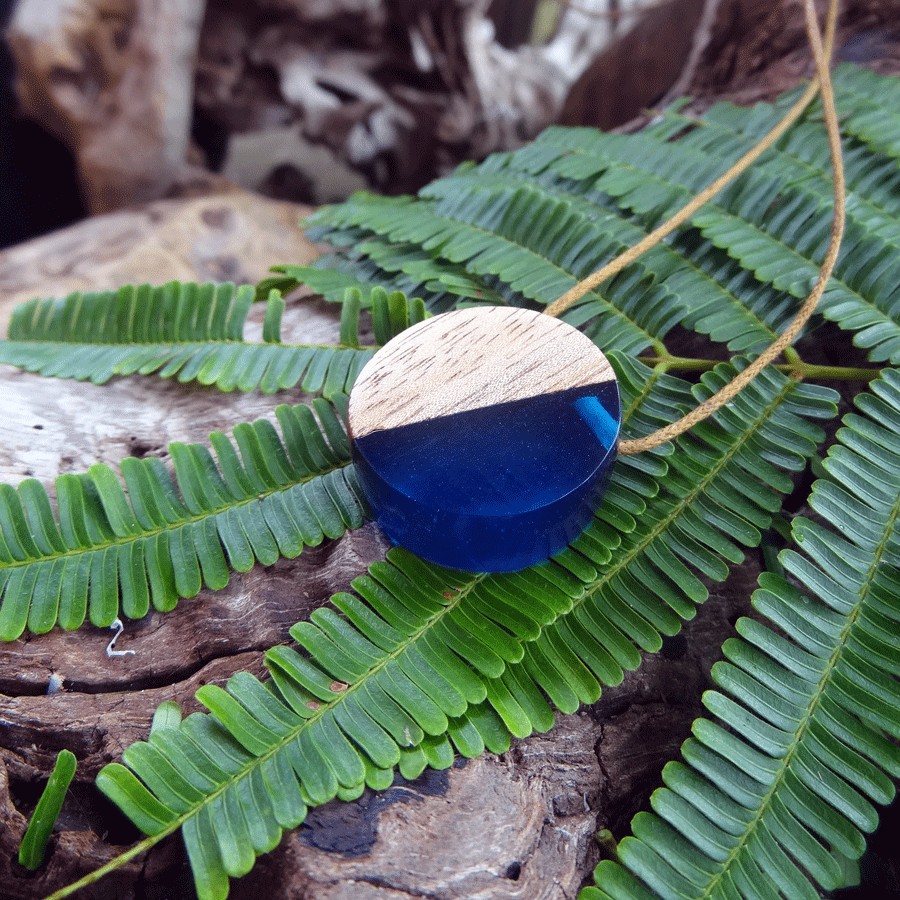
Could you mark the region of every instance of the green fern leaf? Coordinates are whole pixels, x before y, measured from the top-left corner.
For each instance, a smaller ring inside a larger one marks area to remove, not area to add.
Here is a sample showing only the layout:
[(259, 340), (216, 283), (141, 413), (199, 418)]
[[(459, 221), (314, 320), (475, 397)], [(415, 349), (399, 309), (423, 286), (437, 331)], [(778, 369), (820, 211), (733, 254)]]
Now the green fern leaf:
[(42, 863), (49, 839), (64, 802), (68, 789), (76, 770), (76, 758), (70, 751), (64, 749), (58, 754), (53, 770), (35, 809), (19, 849), (18, 859), (20, 864), (29, 869), (37, 869)]
[[(228, 879), (244, 873), (310, 805), (357, 795), (364, 785), (384, 786), (393, 767), (412, 778), (427, 765), (449, 766), (455, 752), (468, 756), (507, 749), (511, 735), (524, 736), (553, 724), (553, 707), (569, 711), (598, 697), (602, 684), (615, 684), (641, 661), (637, 648), (658, 649), (662, 633), (674, 633), (707, 594), (697, 571), (721, 578), (728, 570), (719, 553), (736, 562), (741, 554), (733, 540), (753, 545), (791, 479), (757, 456), (771, 454), (787, 470), (800, 468), (821, 435), (807, 419), (834, 415), (832, 393), (768, 372), (742, 400), (740, 412), (726, 413), (680, 448), (694, 483), (666, 464), (668, 449), (617, 466), (606, 502), (592, 526), (571, 547), (548, 562), (519, 573), (484, 575), (448, 571), (397, 550), (352, 582), (353, 593), (340, 594), (290, 631), (302, 652), (280, 645), (265, 654), (272, 681), (262, 683), (242, 672), (224, 690), (207, 686), (196, 694), (211, 714), (190, 716), (178, 728), (153, 732), (148, 743), (135, 745), (102, 772), (97, 784), (148, 834), (163, 834), (182, 827), (201, 898), (226, 896)], [(657, 427), (694, 399), (687, 384), (613, 353), (629, 427)], [(697, 391), (698, 400), (731, 374), (722, 366)], [(293, 816), (278, 810), (272, 787), (295, 799)], [(793, 446), (785, 448), (781, 429), (791, 429)], [(179, 771), (189, 783), (176, 787), (171, 772)], [(657, 596), (633, 589), (641, 579)], [(202, 773), (181, 766), (190, 757)], [(734, 484), (739, 501), (724, 494)]]
[[(283, 294), (303, 285), (331, 301), (342, 302), (347, 289), (358, 289), (367, 297), (373, 285), (389, 284), (406, 295), (422, 298), (431, 312), (438, 313), (454, 307), (460, 298), (500, 304), (505, 302), (503, 296), (491, 288), (486, 281), (467, 273), (463, 267), (447, 264), (435, 271), (431, 255), (413, 245), (399, 245), (370, 238), (355, 243), (355, 249), (366, 258), (365, 275), (338, 257), (325, 255), (310, 266), (279, 265), (272, 268), (277, 274), (257, 285), (257, 296), (266, 296), (273, 287)], [(317, 229), (311, 229), (311, 234), (315, 234)]]
[[(146, 285), (125, 287), (116, 292), (73, 294), (63, 300), (33, 300), (15, 309), (7, 341), (0, 342), (0, 360), (43, 375), (91, 381), (100, 385), (115, 375), (151, 374), (214, 386), (224, 391), (239, 390), (272, 393), (299, 385), (310, 394), (321, 393), (328, 399), (349, 391), (359, 372), (375, 350), (357, 345), (297, 345), (280, 343), (280, 322), (285, 303), (275, 291), (269, 297), (261, 345), (242, 341), (245, 320), (254, 294), (253, 288), (220, 285), (172, 284), (156, 288)], [(377, 318), (376, 338), (382, 343), (425, 315), (421, 300), (408, 301), (402, 293), (380, 291), (369, 304)]]
[(743, 618), (736, 626), (742, 638), (725, 642), (726, 661), (715, 664), (712, 675), (721, 690), (708, 692), (702, 700), (714, 719), (698, 719), (682, 751), (683, 762), (672, 762), (662, 771), (665, 785), (652, 796), (654, 814), (642, 813), (632, 822), (632, 835), (619, 843), (621, 864), (603, 861), (594, 873), (597, 887), (584, 890), (583, 899), (665, 897), (755, 897), (774, 881), (785, 897), (811, 898), (846, 885), (840, 857), (859, 858), (865, 846), (863, 835), (878, 826), (877, 805), (889, 804), (896, 794), (893, 780), (900, 776), (900, 692), (895, 637), (900, 616), (896, 550), (900, 486), (900, 373), (889, 369), (857, 403), (866, 416), (849, 414), (824, 465), (833, 479), (820, 479), (813, 487), (809, 505), (830, 527), (804, 519), (795, 520), (793, 534), (797, 549), (783, 551), (780, 562), (793, 581), (764, 572), (753, 604), (771, 625)]
[(285, 442), (266, 419), (235, 426), (232, 440), (219, 431), (209, 437), (217, 458), (203, 445), (174, 443), (169, 448), (175, 477), (158, 458), (127, 458), (121, 465), (121, 480), (111, 468), (99, 463), (83, 475), (62, 474), (56, 481), (58, 521), (54, 519), (46, 490), (34, 479), (25, 479), (17, 489), (0, 484), (0, 640), (14, 640), (26, 629), (41, 634), (56, 626), (77, 629), (87, 616), (94, 625), (107, 626), (120, 614), (140, 619), (150, 608), (172, 610), (179, 598), (194, 596), (204, 585), (215, 590), (228, 584), (229, 570), (246, 571), (257, 562), (269, 566), (281, 556), (295, 557), (306, 547), (362, 524), (365, 508), (349, 466), (350, 446), (335, 407), (321, 399), (313, 402), (318, 421), (309, 407), (281, 405), (275, 410)]
[[(693, 218), (691, 223), (759, 280), (796, 297), (804, 297), (815, 277), (830, 235), (831, 190), (826, 167), (803, 165), (793, 156), (785, 152), (765, 156), (761, 164), (739, 178)], [(666, 141), (655, 129), (646, 129), (640, 147), (620, 139), (602, 142), (608, 164), (592, 188), (612, 195), (619, 206), (655, 224), (673, 212), (754, 139), (774, 125), (782, 109), (758, 107), (755, 116), (722, 103), (677, 142)], [(869, 152), (848, 157), (847, 231), (835, 275), (821, 306), (821, 314), (856, 332), (855, 343), (870, 349), (871, 360), (896, 362), (900, 355), (900, 329), (893, 296), (899, 272), (894, 244), (897, 234), (895, 200), (889, 200), (891, 213), (856, 189), (868, 189), (873, 175), (891, 176), (896, 170), (895, 160)], [(815, 152), (819, 164), (828, 156), (823, 136), (808, 129), (791, 135), (793, 151), (802, 140), (806, 157)], [(855, 82), (858, 70), (847, 67), (836, 72), (836, 85)], [(571, 152), (555, 165), (559, 174), (572, 174)], [(574, 142), (566, 130), (551, 130), (546, 140), (561, 132), (563, 146)], [(741, 127), (746, 121), (754, 127), (749, 133)], [(879, 201), (888, 195), (882, 191), (876, 196)], [(724, 119), (732, 130), (719, 126)], [(575, 158), (587, 155), (581, 148)], [(685, 118), (685, 127), (695, 124)]]
[(849, 133), (859, 136), (873, 151), (900, 159), (900, 127), (896, 110), (896, 102), (900, 98), (895, 80), (878, 76), (863, 69), (851, 69), (847, 66), (847, 71), (853, 73), (852, 77), (838, 79), (835, 84), (837, 102), (845, 102), (853, 111), (842, 126)]
[[(402, 198), (369, 198), (355, 206), (349, 202), (331, 213), (329, 218), (346, 227), (364, 219), (366, 226), (393, 243), (419, 241), (424, 251), (435, 251), (454, 265), (465, 262), (467, 270), (479, 276), (500, 278), (514, 297), (546, 304), (577, 283), (579, 276), (589, 273), (604, 256), (612, 255), (612, 246), (600, 227), (595, 227), (589, 236), (580, 236), (581, 253), (576, 260), (553, 261), (552, 249), (541, 236), (540, 225), (565, 213), (566, 202), (540, 196), (535, 188), (514, 183), (511, 188), (488, 191), (477, 182), (463, 195), (469, 205), (445, 202), (402, 202)], [(628, 300), (624, 313), (611, 301), (602, 302), (596, 293), (590, 297), (603, 308), (591, 308), (577, 325), (604, 312), (604, 350), (641, 350), (663, 335), (677, 315), (669, 309), (660, 310), (670, 298), (649, 282), (634, 290), (638, 280), (630, 273), (617, 281), (620, 288), (615, 299)], [(523, 219), (530, 224), (527, 234), (516, 225), (526, 207), (530, 209)], [(571, 225), (571, 216), (562, 220), (562, 227)]]

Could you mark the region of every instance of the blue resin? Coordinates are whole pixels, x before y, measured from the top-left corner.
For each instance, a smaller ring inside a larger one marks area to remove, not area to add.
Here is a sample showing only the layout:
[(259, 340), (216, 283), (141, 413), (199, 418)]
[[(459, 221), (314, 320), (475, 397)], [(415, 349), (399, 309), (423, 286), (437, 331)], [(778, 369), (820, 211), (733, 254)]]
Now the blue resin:
[(354, 441), (354, 458), (362, 486), (386, 535), (394, 542), (437, 564), (472, 571), (514, 571), (541, 561), (562, 549), (584, 530), (601, 499), (615, 455), (621, 417), (617, 383), (612, 381), (445, 416), (372, 433)]
[(610, 447), (617, 440), (620, 424), (620, 418), (614, 419), (601, 402), (597, 396), (591, 395), (577, 398), (574, 402), (575, 408), (589, 426), (595, 433), (604, 447)]

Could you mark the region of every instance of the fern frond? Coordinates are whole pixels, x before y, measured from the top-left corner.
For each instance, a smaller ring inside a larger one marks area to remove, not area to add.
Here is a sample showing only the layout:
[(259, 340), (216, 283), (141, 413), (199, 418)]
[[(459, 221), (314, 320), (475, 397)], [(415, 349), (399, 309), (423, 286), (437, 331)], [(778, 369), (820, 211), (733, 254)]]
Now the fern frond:
[(794, 521), (793, 535), (797, 548), (784, 551), (779, 558), (791, 580), (768, 573), (761, 575), (753, 605), (771, 624), (743, 618), (736, 624), (740, 637), (723, 645), (727, 660), (716, 664), (712, 674), (720, 690), (707, 692), (702, 701), (714, 718), (697, 720), (682, 750), (683, 761), (668, 764), (662, 773), (665, 785), (650, 798), (655, 814), (641, 813), (632, 823), (633, 835), (618, 844), (622, 867), (605, 860), (595, 870), (596, 889), (585, 889), (582, 898), (715, 897), (749, 898), (764, 895), (774, 882), (784, 898), (807, 898), (844, 886), (840, 857), (858, 858), (864, 850), (864, 834), (877, 826), (876, 805), (891, 803), (900, 771), (900, 692), (897, 635), (900, 613), (897, 541), (900, 488), (900, 372), (888, 369), (856, 403), (866, 415), (849, 414), (823, 466), (832, 478), (819, 479), (813, 487), (809, 505), (832, 528), (801, 518)]
[[(160, 287), (126, 286), (115, 292), (73, 294), (63, 300), (32, 300), (16, 308), (12, 317), (8, 340), (0, 342), (0, 363), (8, 363), (42, 375), (86, 380), (100, 385), (115, 375), (151, 374), (214, 386), (224, 391), (239, 390), (273, 393), (299, 385), (308, 393), (321, 393), (328, 399), (349, 391), (359, 372), (375, 351), (357, 344), (323, 345), (284, 344), (280, 337), (280, 321), (285, 302), (274, 292), (269, 296), (262, 343), (244, 342), (243, 329), (255, 293), (251, 287), (173, 282)], [(387, 324), (377, 332), (382, 343), (426, 314), (422, 302), (378, 289), (369, 303), (374, 315)]]
[(281, 405), (275, 410), (284, 442), (267, 419), (235, 426), (232, 440), (219, 431), (209, 437), (217, 458), (203, 445), (170, 444), (174, 477), (158, 458), (128, 458), (121, 463), (122, 484), (114, 471), (104, 464), (93, 465), (86, 475), (59, 475), (55, 484), (59, 515), (55, 520), (47, 492), (37, 480), (25, 479), (17, 489), (0, 484), (0, 640), (15, 640), (25, 629), (42, 634), (58, 624), (65, 629), (79, 628), (87, 615), (94, 625), (107, 626), (120, 614), (133, 618), (145, 616), (151, 603), (157, 610), (172, 610), (178, 599), (194, 596), (204, 585), (215, 590), (228, 584), (229, 568), (244, 572), (257, 562), (272, 565), (280, 556), (295, 557), (303, 548), (362, 524), (364, 506), (349, 467), (350, 445), (335, 407), (321, 399), (313, 401), (317, 422), (310, 407)]
[[(825, 438), (816, 421), (835, 415), (834, 393), (768, 369), (726, 407), (667, 448), (618, 461), (604, 504), (581, 538), (548, 562), (517, 573), (485, 575), (445, 571), (395, 550), (290, 633), (301, 648), (275, 647), (267, 654), (268, 682), (239, 673), (224, 690), (207, 686), (197, 696), (210, 712), (187, 718), (162, 713), (150, 736), (101, 773), (100, 786), (150, 835), (182, 828), (201, 897), (218, 897), (315, 804), (389, 785), (395, 767), (408, 777), (508, 743), (553, 723), (554, 709), (574, 711), (658, 648), (707, 597), (706, 579), (721, 580), (769, 525), (793, 479)], [(601, 865), (602, 886), (585, 897), (767, 897), (773, 880), (785, 897), (806, 898), (841, 882), (841, 860), (856, 856), (899, 772), (896, 641), (899, 577), (894, 527), (900, 493), (900, 376), (888, 372), (858, 403), (865, 416), (848, 416), (811, 506), (844, 533), (798, 519), (793, 550), (781, 556), (786, 577), (764, 575), (754, 602), (778, 629), (745, 619), (714, 674), (719, 689), (703, 698), (709, 710), (653, 800), (623, 844), (623, 866)], [(376, 340), (460, 301), (540, 306), (643, 235), (688, 195), (724, 170), (779, 114), (778, 105), (746, 111), (720, 105), (695, 122), (670, 113), (637, 136), (603, 135), (589, 129), (552, 129), (530, 146), (461, 169), (411, 198), (356, 197), (316, 215), (313, 233), (334, 243), (336, 255), (312, 268), (284, 267), (263, 286), (266, 294), (304, 282), (342, 303), (341, 349), (359, 354), (359, 316), (371, 307)], [(303, 543), (362, 520), (337, 416), (322, 417), (325, 450), (294, 436), (308, 425), (300, 412), (279, 438), (266, 428), (212, 439), (219, 463), (204, 448), (173, 449), (175, 480), (153, 461), (122, 466), (128, 495), (102, 466), (59, 487), (59, 521), (35, 481), (0, 493), (2, 631), (77, 621), (97, 596), (98, 622), (121, 606), (135, 613), (226, 577), (226, 554), (235, 568), (297, 552)], [(622, 390), (626, 430), (632, 437), (652, 431), (716, 392), (735, 372), (721, 365), (693, 386), (617, 353), (653, 346), (665, 357), (664, 337), (676, 323), (751, 354), (767, 344), (793, 314), (791, 296), (805, 296), (827, 238), (831, 202), (822, 170), (827, 148), (812, 114), (680, 232), (564, 314), (610, 354)], [(822, 310), (878, 359), (900, 359), (897, 281), (896, 113), (872, 114), (896, 90), (875, 77), (841, 69), (838, 96), (855, 97), (848, 142), (848, 239)], [(317, 498), (306, 517), (284, 497), (309, 489)], [(349, 367), (323, 377), (330, 393), (353, 380)], [(276, 342), (280, 307), (273, 298), (263, 336)], [(400, 287), (424, 300), (415, 309), (381, 285)], [(55, 586), (63, 575), (77, 587), (64, 605)]]
[[(550, 129), (521, 151), (492, 158), (473, 174), (466, 170), (428, 185), (421, 193), (427, 197), (462, 197), (479, 186), (515, 187), (523, 183), (546, 200), (565, 207), (566, 212), (549, 221), (553, 230), (561, 223), (570, 238), (560, 258), (579, 278), (588, 274), (605, 261), (647, 236), (647, 224), (625, 216), (594, 183), (597, 172), (616, 163), (605, 148), (616, 136), (602, 135), (591, 129)], [(687, 231), (669, 243), (653, 247), (632, 267), (657, 282), (656, 291), (673, 294), (679, 302), (668, 305), (666, 327), (648, 325), (658, 340), (675, 321), (727, 342), (732, 353), (760, 349), (770, 344), (790, 313), (789, 299), (762, 283), (710, 243), (703, 244), (694, 231)], [(668, 130), (655, 127), (651, 130), (658, 140), (671, 137)], [(626, 166), (616, 165), (616, 171), (627, 178)], [(595, 313), (602, 313), (602, 307), (594, 305)]]
[(900, 119), (896, 111), (900, 96), (896, 80), (877, 75), (864, 69), (856, 69), (846, 66), (839, 70), (835, 85), (836, 103), (845, 102), (852, 111), (842, 122), (842, 130), (859, 137), (876, 152), (895, 158), (900, 158)]
[[(671, 113), (634, 136), (611, 135), (584, 128), (549, 128), (533, 143), (513, 153), (495, 154), (478, 166), (468, 165), (422, 189), (418, 198), (368, 198), (361, 194), (341, 206), (320, 210), (312, 220), (316, 236), (344, 249), (334, 258), (361, 282), (385, 274), (376, 261), (395, 252), (415, 260), (416, 280), (434, 285), (450, 270), (483, 280), (508, 303), (539, 305), (551, 302), (577, 280), (632, 244), (723, 171), (781, 116), (789, 95), (774, 105), (761, 104), (748, 111), (720, 103), (696, 121)], [(579, 326), (597, 317), (601, 324), (590, 334), (605, 349), (636, 350), (662, 340), (674, 322), (727, 343), (731, 352), (756, 352), (769, 344), (795, 312), (789, 297), (805, 298), (829, 238), (832, 199), (827, 172), (828, 147), (813, 111), (750, 171), (738, 178), (667, 244), (653, 248), (635, 265), (631, 280), (653, 288), (640, 304), (631, 292), (602, 288), (568, 315)], [(900, 270), (897, 255), (897, 175), (890, 113), (884, 112), (881, 95), (891, 96), (890, 80), (844, 65), (834, 74), (839, 100), (853, 104), (847, 122), (848, 219), (843, 251), (819, 312), (846, 329), (875, 362), (900, 360)]]
[[(345, 226), (365, 221), (367, 228), (387, 242), (402, 243), (418, 242), (425, 253), (434, 252), (454, 266), (464, 263), (467, 271), (483, 278), (501, 281), (513, 302), (549, 303), (595, 267), (598, 260), (611, 254), (613, 246), (601, 227), (576, 228), (571, 255), (552, 245), (554, 235), (559, 243), (570, 236), (568, 229), (578, 224), (566, 201), (543, 195), (536, 187), (515, 183), (492, 190), (484, 189), (474, 177), (462, 205), (459, 196), (436, 202), (398, 198), (361, 198), (329, 212), (327, 221)], [(669, 294), (647, 279), (640, 285), (642, 269), (623, 274), (617, 299), (627, 301), (623, 310), (596, 292), (588, 296), (594, 302), (574, 325), (603, 314), (603, 350), (637, 351), (652, 345), (679, 317)], [(554, 225), (548, 238), (540, 228), (550, 222)]]
[[(616, 467), (606, 500), (592, 525), (571, 547), (548, 562), (517, 573), (482, 575), (448, 571), (396, 549), (351, 583), (354, 593), (343, 593), (290, 630), (303, 652), (276, 646), (265, 655), (272, 681), (263, 684), (242, 673), (223, 690), (206, 686), (197, 695), (212, 714), (191, 716), (176, 729), (155, 733), (102, 772), (98, 783), (146, 833), (163, 834), (182, 826), (201, 898), (225, 897), (228, 877), (243, 874), (310, 805), (357, 795), (364, 785), (385, 786), (395, 765), (409, 778), (426, 766), (448, 767), (455, 751), (467, 756), (508, 748), (510, 737), (550, 728), (555, 707), (566, 711), (598, 697), (601, 684), (614, 684), (641, 661), (638, 648), (658, 649), (661, 633), (674, 633), (706, 595), (697, 571), (721, 578), (740, 553), (733, 541), (753, 545), (791, 480), (758, 454), (769, 455), (789, 469), (801, 467), (820, 434), (805, 418), (833, 415), (832, 393), (770, 372), (742, 402), (746, 405), (680, 448), (683, 464), (664, 449)], [(694, 402), (686, 382), (651, 371), (634, 360), (613, 353), (629, 428), (652, 428), (672, 418), (679, 406)], [(731, 373), (723, 366), (698, 390), (710, 392)], [(781, 430), (788, 428), (799, 436), (785, 449)], [(187, 784), (173, 784), (171, 772), (180, 772)], [(725, 494), (736, 485), (736, 501)]]
[[(598, 511), (598, 522), (540, 573), (546, 576), (552, 569), (556, 584), (571, 600), (528, 647), (524, 661), (507, 667), (503, 677), (542, 689), (559, 709), (573, 712), (580, 703), (596, 701), (602, 684), (616, 684), (626, 669), (637, 666), (636, 646), (652, 653), (662, 646), (662, 635), (674, 635), (708, 595), (700, 575), (720, 581), (743, 556), (742, 546), (756, 546), (791, 482), (787, 472), (801, 470), (822, 434), (809, 419), (834, 415), (833, 394), (820, 388), (796, 383), (770, 370), (737, 398), (737, 405), (701, 425), (675, 446), (664, 475), (651, 468), (660, 461), (643, 455), (619, 460), (611, 488), (613, 500)], [(702, 401), (730, 379), (730, 366), (720, 366), (694, 390), (694, 401)], [(502, 596), (512, 597), (531, 571), (507, 577), (494, 575), (483, 584), (487, 591), (502, 583)], [(648, 429), (658, 420), (651, 397), (640, 411)], [(619, 531), (620, 540), (613, 550), (604, 537), (611, 525)], [(625, 395), (634, 397), (634, 384), (618, 367)]]
[[(430, 567), (401, 552), (393, 552), (391, 561), (373, 566), (373, 575), (390, 586), (377, 591), (390, 599), (368, 605), (349, 594), (334, 601), (349, 612), (346, 620), (327, 608), (315, 611), (310, 622), (295, 625), (291, 635), (314, 655), (311, 659), (287, 647), (275, 647), (265, 658), (273, 680), (263, 684), (245, 672), (233, 676), (225, 690), (207, 684), (196, 694), (212, 715), (195, 714), (176, 724), (169, 715), (166, 726), (153, 729), (148, 742), (131, 745), (123, 755), (123, 764), (110, 764), (99, 774), (97, 783), (147, 834), (163, 834), (181, 826), (201, 898), (227, 897), (228, 879), (248, 872), (256, 856), (276, 846), (284, 828), (296, 827), (304, 818), (307, 804), (320, 804), (334, 797), (355, 797), (366, 783), (384, 788), (385, 776), (396, 766), (413, 778), (426, 764), (448, 767), (454, 758), (447, 737), (448, 715), (464, 713), (468, 701), (483, 699), (483, 689), (463, 661), (447, 648), (431, 651), (423, 644), (420, 633), (436, 627), (456, 605), (467, 576)], [(490, 724), (481, 729), (492, 744)]]
[[(352, 233), (356, 259), (373, 243), (380, 258), (398, 244), (409, 257), (416, 252), (417, 275), (437, 281), (445, 271), (460, 270), (488, 281), (511, 304), (546, 305), (595, 268), (645, 236), (648, 227), (621, 204), (617, 207), (597, 182), (597, 174), (618, 162), (607, 146), (618, 139), (586, 129), (549, 129), (533, 144), (514, 153), (495, 155), (478, 167), (464, 166), (456, 173), (424, 188), (418, 199), (355, 197), (352, 202), (320, 211), (313, 219), (316, 237), (341, 243)], [(757, 280), (709, 242), (683, 235), (674, 246), (662, 245), (652, 249), (615, 282), (592, 294), (564, 317), (577, 327), (597, 317), (596, 339), (604, 349), (635, 351), (659, 342), (675, 322), (697, 327), (729, 342), (731, 350), (742, 351), (766, 347), (791, 314), (790, 303), (771, 286)], [(656, 192), (644, 193), (647, 204), (672, 203), (672, 189), (664, 184)], [(643, 132), (622, 146), (619, 156), (629, 157), (636, 137), (665, 155)], [(628, 166), (620, 164), (614, 169), (620, 178), (628, 180)], [(365, 278), (362, 261), (353, 264), (358, 277)]]
[[(815, 172), (785, 154), (772, 154), (738, 179), (692, 218), (692, 225), (762, 283), (802, 299), (807, 294), (830, 236), (831, 188), (821, 169)], [(585, 149), (567, 129), (552, 129), (538, 140), (558, 146), (558, 158), (548, 167), (563, 177), (594, 175), (593, 190), (613, 196), (617, 205), (655, 225), (684, 203), (736, 153), (750, 144), (755, 136), (726, 131), (715, 124), (729, 111), (716, 108), (695, 128), (675, 142), (660, 140), (653, 128), (645, 130), (641, 143), (604, 135)], [(874, 362), (900, 360), (900, 317), (895, 287), (900, 279), (900, 266), (893, 241), (895, 229), (886, 229), (886, 236), (870, 226), (884, 215), (851, 189), (858, 183), (851, 171), (847, 210), (847, 228), (840, 259), (819, 311), (845, 329), (855, 331), (854, 343), (870, 349), (869, 356)], [(761, 122), (758, 127), (769, 128), (778, 114), (771, 110), (772, 122)], [(845, 70), (845, 79), (852, 80), (857, 70)], [(824, 152), (828, 150), (820, 133), (818, 143)], [(591, 145), (603, 147), (592, 154)]]
[[(900, 212), (900, 197), (896, 189), (900, 177), (895, 158), (875, 152), (859, 138), (845, 131), (843, 138), (843, 165), (846, 182), (849, 189), (848, 204), (868, 231), (888, 240), (896, 240), (900, 231), (897, 217)], [(758, 168), (775, 173), (789, 166), (795, 170), (797, 180), (802, 179), (806, 188), (813, 190), (825, 200), (832, 199), (831, 181), (826, 174), (829, 168), (829, 152), (826, 144), (819, 139), (820, 125), (814, 121), (797, 123), (757, 164)], [(762, 104), (750, 111), (727, 103), (718, 103), (703, 118), (703, 131), (708, 132), (707, 147), (727, 136), (731, 139), (758, 139), (772, 127), (782, 111), (782, 103), (772, 107)], [(838, 84), (855, 80), (855, 69), (839, 68), (835, 73)]]
[(436, 272), (431, 255), (412, 244), (396, 244), (361, 235), (352, 245), (364, 262), (357, 262), (329, 255), (318, 259), (310, 266), (278, 265), (271, 270), (276, 274), (257, 285), (257, 296), (268, 296), (269, 290), (276, 289), (283, 294), (303, 285), (330, 301), (341, 302), (347, 289), (359, 289), (363, 295), (365, 308), (372, 286), (387, 284), (411, 297), (420, 297), (432, 313), (444, 312), (454, 307), (460, 298), (503, 305), (506, 300), (483, 279), (466, 272), (462, 266), (446, 263)]

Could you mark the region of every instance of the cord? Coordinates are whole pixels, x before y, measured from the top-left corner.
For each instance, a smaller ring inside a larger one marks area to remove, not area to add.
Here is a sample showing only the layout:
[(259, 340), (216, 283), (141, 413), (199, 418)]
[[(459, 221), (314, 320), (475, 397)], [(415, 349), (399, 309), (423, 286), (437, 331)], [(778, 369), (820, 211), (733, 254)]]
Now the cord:
[(803, 0), (807, 34), (818, 74), (800, 98), (777, 125), (757, 144), (723, 174), (670, 218), (635, 245), (580, 282), (547, 308), (547, 315), (558, 316), (588, 292), (620, 271), (690, 218), (695, 212), (761, 156), (801, 115), (817, 93), (821, 93), (833, 169), (834, 211), (830, 242), (815, 286), (786, 330), (756, 359), (723, 388), (679, 420), (642, 438), (619, 441), (619, 454), (628, 455), (652, 449), (680, 435), (727, 403), (791, 344), (811, 316), (824, 292), (838, 256), (845, 221), (844, 198), (845, 189), (839, 130), (828, 64), (831, 55), (837, 19), (838, 0), (830, 0), (826, 21), (824, 48), (813, 0)]

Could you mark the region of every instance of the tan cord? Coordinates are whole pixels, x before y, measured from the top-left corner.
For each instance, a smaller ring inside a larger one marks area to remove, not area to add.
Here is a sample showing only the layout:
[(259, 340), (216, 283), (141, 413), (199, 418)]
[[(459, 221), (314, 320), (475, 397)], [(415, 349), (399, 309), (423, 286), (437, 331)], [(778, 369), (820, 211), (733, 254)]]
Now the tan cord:
[(581, 281), (546, 308), (545, 313), (552, 316), (558, 316), (598, 285), (620, 272), (681, 225), (762, 155), (800, 116), (818, 92), (818, 79), (815, 79), (795, 104), (773, 130), (722, 175), (665, 222), (648, 234), (639, 242)]
[(796, 337), (814, 310), (825, 289), (838, 255), (844, 226), (844, 183), (839, 130), (826, 55), (830, 57), (837, 17), (838, 0), (831, 0), (827, 16), (824, 49), (813, 0), (804, 0), (807, 33), (817, 70), (817, 77), (777, 126), (725, 173), (672, 217), (631, 248), (574, 287), (546, 309), (548, 315), (558, 315), (595, 287), (624, 268), (680, 225), (768, 149), (799, 117), (820, 89), (833, 166), (834, 210), (830, 243), (816, 285), (787, 329), (766, 351), (717, 393), (678, 421), (640, 439), (619, 442), (618, 453), (628, 455), (651, 449), (676, 437), (707, 417), (730, 400), (785, 349)]
[[(728, 402), (793, 342), (815, 309), (824, 291), (837, 259), (844, 227), (844, 179), (841, 154), (840, 135), (828, 65), (824, 54), (813, 0), (804, 0), (808, 38), (816, 62), (833, 168), (834, 212), (829, 246), (814, 288), (789, 326), (773, 344), (724, 387), (681, 419), (645, 437), (619, 443), (618, 453), (628, 455), (651, 449), (676, 437), (710, 415)], [(832, 0), (829, 12), (827, 45), (830, 51), (836, 14), (837, 0)]]

